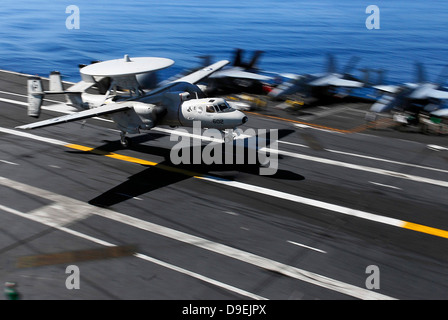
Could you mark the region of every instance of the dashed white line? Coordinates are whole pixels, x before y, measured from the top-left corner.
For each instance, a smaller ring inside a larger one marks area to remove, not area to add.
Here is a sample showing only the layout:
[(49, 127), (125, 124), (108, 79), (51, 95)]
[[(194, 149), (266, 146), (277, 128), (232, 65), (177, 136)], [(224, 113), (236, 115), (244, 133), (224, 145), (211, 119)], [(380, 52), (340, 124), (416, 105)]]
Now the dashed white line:
[(12, 162), (4, 160), (0, 160), (0, 162), (11, 165), (15, 165), (18, 166), (19, 164)]
[(230, 215), (237, 216), (240, 214), (230, 211), (223, 211), (226, 213)]
[(395, 186), (383, 184), (371, 181), (369, 181), (369, 183), (380, 186), (389, 188), (394, 189), (401, 190), (403, 189)]
[(319, 249), (309, 246), (299, 243), (293, 241), (289, 241), (289, 239), (287, 242), (297, 246), (303, 247), (308, 249), (316, 251), (322, 253), (327, 253), (326, 251)]
[(430, 144), (432, 145), (427, 145), (427, 148), (435, 151), (448, 151), (448, 148), (446, 147), (435, 145)]

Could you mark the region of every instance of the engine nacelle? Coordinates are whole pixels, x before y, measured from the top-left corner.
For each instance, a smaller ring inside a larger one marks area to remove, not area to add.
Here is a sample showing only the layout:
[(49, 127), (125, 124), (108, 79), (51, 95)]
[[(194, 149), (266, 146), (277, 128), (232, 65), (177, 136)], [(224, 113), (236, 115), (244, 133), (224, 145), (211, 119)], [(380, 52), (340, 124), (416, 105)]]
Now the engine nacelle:
[(134, 102), (133, 105), (134, 110), (140, 119), (142, 123), (139, 129), (148, 130), (156, 126), (157, 122), (161, 120), (161, 119), (166, 113), (166, 109), (160, 106), (152, 104), (138, 102)]

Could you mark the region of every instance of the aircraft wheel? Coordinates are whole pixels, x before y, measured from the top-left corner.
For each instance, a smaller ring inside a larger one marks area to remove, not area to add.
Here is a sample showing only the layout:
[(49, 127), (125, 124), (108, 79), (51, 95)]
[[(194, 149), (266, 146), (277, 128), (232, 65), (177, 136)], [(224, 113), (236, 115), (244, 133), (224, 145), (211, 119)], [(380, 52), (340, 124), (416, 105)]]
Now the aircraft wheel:
[(224, 143), (229, 143), (233, 141), (233, 136), (232, 134), (228, 132), (224, 132)]
[(131, 144), (131, 140), (128, 138), (126, 137), (122, 139), (121, 140), (120, 142), (123, 148), (128, 148)]

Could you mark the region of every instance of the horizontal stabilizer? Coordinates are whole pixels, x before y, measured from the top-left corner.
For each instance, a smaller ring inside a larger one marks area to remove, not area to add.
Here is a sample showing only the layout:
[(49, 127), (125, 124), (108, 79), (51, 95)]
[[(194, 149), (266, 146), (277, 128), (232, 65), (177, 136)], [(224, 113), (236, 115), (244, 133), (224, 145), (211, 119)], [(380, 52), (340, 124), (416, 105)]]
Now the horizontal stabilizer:
[(395, 85), (376, 85), (378, 86), (373, 86), (373, 88), (384, 92), (391, 93), (393, 94), (394, 93), (398, 92), (400, 89), (400, 87)]

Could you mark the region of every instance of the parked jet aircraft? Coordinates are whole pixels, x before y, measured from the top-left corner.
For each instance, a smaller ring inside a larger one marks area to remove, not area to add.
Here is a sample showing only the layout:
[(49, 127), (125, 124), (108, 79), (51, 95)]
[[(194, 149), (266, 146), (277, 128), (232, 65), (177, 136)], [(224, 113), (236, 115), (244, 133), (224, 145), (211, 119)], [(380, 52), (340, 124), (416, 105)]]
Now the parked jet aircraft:
[(256, 65), (263, 51), (258, 50), (254, 52), (252, 58), (247, 63), (243, 59), (243, 49), (235, 49), (233, 64), (231, 67), (224, 68), (214, 73), (207, 79), (209, 90), (212, 92), (237, 93), (241, 92), (250, 93), (263, 93), (263, 84), (273, 79), (273, 77), (261, 74)]
[(377, 113), (384, 112), (388, 112), (394, 109), (401, 111), (419, 112), (427, 107), (433, 110), (426, 110), (429, 112), (435, 110), (442, 100), (448, 99), (448, 91), (442, 87), (442, 85), (447, 75), (448, 67), (445, 68), (435, 82), (429, 82), (426, 77), (424, 67), (421, 63), (416, 63), (416, 83), (406, 83), (402, 85), (379, 85), (372, 87), (378, 90), (385, 93), (377, 102), (372, 105), (371, 111)]
[(289, 79), (272, 90), (268, 95), (272, 98), (283, 98), (289, 95), (299, 92), (307, 98), (310, 99), (319, 99), (331, 96), (333, 96), (335, 89), (342, 88), (359, 88), (364, 86), (363, 82), (353, 77), (350, 73), (352, 71), (359, 59), (358, 57), (351, 58), (342, 72), (343, 73), (338, 73), (333, 55), (328, 55), (328, 65), (327, 63), (326, 73), (289, 76)]
[[(222, 98), (206, 98), (204, 94), (196, 84), (229, 63), (227, 60), (220, 61), (176, 80), (163, 85), (148, 92), (143, 90), (137, 79), (137, 75), (148, 74), (168, 67), (175, 62), (169, 59), (150, 57), (130, 58), (126, 54), (124, 59), (110, 60), (89, 65), (79, 69), (83, 80), (64, 91), (59, 73), (51, 73), (50, 78), (50, 91), (44, 91), (40, 77), (29, 77), (28, 82), (28, 114), (35, 117), (39, 116), (44, 94), (65, 94), (68, 100), (67, 104), (72, 106), (81, 111), (72, 114), (20, 126), (19, 129), (32, 129), (85, 119), (103, 115), (111, 118), (121, 131), (121, 144), (126, 147), (129, 143), (126, 133), (136, 134), (160, 125), (192, 127), (194, 121), (201, 121), (201, 127), (218, 129), (229, 134), (228, 129), (233, 129), (247, 122), (248, 118), (241, 111), (235, 110)], [(110, 78), (110, 86), (105, 95), (84, 92), (105, 78)]]

